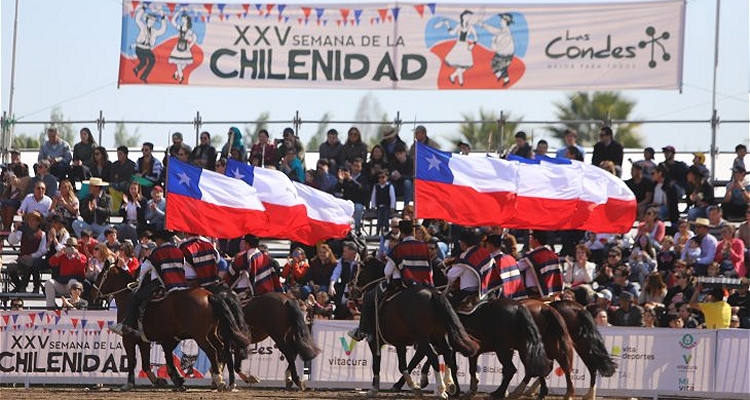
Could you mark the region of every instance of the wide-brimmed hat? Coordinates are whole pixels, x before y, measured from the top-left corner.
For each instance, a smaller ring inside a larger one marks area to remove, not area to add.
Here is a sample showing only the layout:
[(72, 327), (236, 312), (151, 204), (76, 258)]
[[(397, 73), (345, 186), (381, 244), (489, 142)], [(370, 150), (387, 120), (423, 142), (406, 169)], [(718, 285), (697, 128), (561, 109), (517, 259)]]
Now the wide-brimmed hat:
[(105, 181), (98, 177), (93, 177), (87, 181), (83, 181), (83, 183), (87, 184), (90, 186), (109, 186), (109, 183)]
[(66, 246), (78, 247), (78, 242), (76, 238), (74, 237), (69, 237), (66, 242)]
[(701, 226), (710, 227), (711, 225), (710, 220), (707, 218), (696, 218), (696, 220), (692, 223), (696, 226)]
[(394, 127), (387, 127), (383, 129), (382, 133), (382, 137), (385, 141), (386, 140), (390, 139), (396, 136), (396, 131)]

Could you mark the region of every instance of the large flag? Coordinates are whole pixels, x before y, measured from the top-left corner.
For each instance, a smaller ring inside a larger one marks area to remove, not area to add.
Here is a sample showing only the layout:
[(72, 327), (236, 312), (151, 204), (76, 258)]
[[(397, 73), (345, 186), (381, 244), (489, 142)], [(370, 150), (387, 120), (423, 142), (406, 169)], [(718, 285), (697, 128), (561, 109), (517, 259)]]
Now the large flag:
[(242, 185), (236, 185), (236, 181), (221, 174), (184, 163), (174, 158), (170, 158), (167, 182), (166, 229), (180, 231), (220, 238), (233, 238), (268, 229), (269, 218), (253, 187)]
[(297, 182), (293, 182), (282, 172), (275, 170), (255, 167), (229, 159), (227, 166), (226, 175), (244, 181), (247, 185), (256, 189), (259, 197), (266, 209), (270, 219), (269, 227), (264, 231), (258, 231), (257, 236), (292, 240), (307, 244), (312, 244), (331, 238), (344, 238), (351, 228), (351, 222), (354, 209), (352, 202), (339, 199), (329, 194)]
[(630, 231), (637, 211), (635, 196), (622, 180), (598, 167), (571, 160), (547, 158), (532, 160), (506, 160), (487, 157), (474, 157), (443, 152), (417, 142), (415, 192), (415, 209), (417, 218), (436, 218), (467, 226), (487, 226), (498, 225), (508, 228), (554, 230), (578, 229), (606, 233), (618, 233)]

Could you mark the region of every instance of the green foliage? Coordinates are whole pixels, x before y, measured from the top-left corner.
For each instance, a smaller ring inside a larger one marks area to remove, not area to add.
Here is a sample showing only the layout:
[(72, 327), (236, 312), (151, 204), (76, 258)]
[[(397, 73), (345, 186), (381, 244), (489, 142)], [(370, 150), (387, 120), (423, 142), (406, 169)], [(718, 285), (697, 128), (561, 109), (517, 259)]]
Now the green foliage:
[[(257, 140), (257, 132), (262, 129), (268, 129), (268, 122), (270, 118), (270, 114), (267, 110), (258, 115), (252, 124), (245, 124), (244, 129), (243, 139), (245, 146), (248, 151)], [(224, 139), (219, 142), (221, 143), (225, 143), (226, 139)]]
[(124, 146), (131, 148), (139, 146), (141, 137), (138, 133), (138, 127), (132, 135), (128, 134), (127, 130), (124, 123), (118, 122), (115, 129), (114, 139), (115, 147)]
[(41, 143), (40, 143), (38, 138), (22, 133), (23, 134), (15, 134), (13, 137), (12, 144), (11, 146), (18, 149), (37, 149), (41, 147)]
[[(635, 107), (636, 103), (623, 97), (620, 92), (604, 91), (597, 91), (592, 93), (584, 92), (569, 93), (565, 101), (553, 103), (556, 109), (556, 117), (561, 120), (571, 120), (575, 121), (588, 120), (603, 121), (599, 123), (589, 123), (573, 122), (557, 126), (550, 126), (546, 127), (556, 138), (563, 139), (565, 129), (575, 129), (578, 134), (578, 143), (588, 147), (598, 142), (598, 132), (605, 120), (626, 120), (630, 118), (630, 114)], [(637, 131), (641, 124), (635, 123), (613, 125), (614, 138), (626, 147), (643, 147), (640, 136)]]
[(39, 143), (43, 143), (47, 141), (47, 136), (46, 132), (48, 128), (57, 126), (60, 138), (72, 146), (78, 141), (77, 133), (73, 128), (72, 124), (64, 121), (64, 115), (59, 107), (54, 107), (50, 113), (50, 123), (46, 123), (42, 132), (38, 135)]
[(461, 137), (451, 140), (454, 144), (455, 149), (458, 149), (458, 142), (465, 141), (471, 145), (472, 150), (476, 150), (502, 153), (502, 150), (510, 146), (513, 142), (513, 136), (518, 126), (518, 122), (508, 122), (511, 120), (521, 120), (522, 117), (518, 118), (512, 117), (511, 112), (503, 111), (503, 116), (506, 121), (503, 129), (501, 138), (500, 126), (498, 122), (500, 118), (499, 114), (493, 111), (486, 111), (480, 108), (478, 120), (473, 114), (461, 114), (464, 122), (460, 124), (459, 130)]
[(326, 112), (320, 119), (320, 121), (317, 125), (316, 133), (311, 137), (306, 146), (306, 151), (318, 151), (320, 144), (326, 140), (326, 134), (328, 130), (328, 126), (332, 116), (330, 112)]

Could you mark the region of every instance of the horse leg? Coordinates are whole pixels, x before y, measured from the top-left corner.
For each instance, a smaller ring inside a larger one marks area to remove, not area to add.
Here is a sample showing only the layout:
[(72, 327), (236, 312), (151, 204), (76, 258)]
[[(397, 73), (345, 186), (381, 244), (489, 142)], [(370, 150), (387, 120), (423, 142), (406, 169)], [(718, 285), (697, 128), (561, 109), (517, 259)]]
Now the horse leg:
[(184, 379), (177, 370), (174, 364), (173, 353), (178, 343), (175, 339), (170, 339), (162, 341), (162, 346), (166, 363), (168, 373), (175, 387), (175, 391), (186, 391), (184, 384)]
[(593, 362), (589, 362), (587, 359), (583, 359), (584, 363), (589, 371), (590, 378), (590, 382), (589, 389), (586, 394), (582, 398), (582, 400), (594, 400), (596, 397), (596, 385), (597, 371), (596, 367)]
[(287, 389), (291, 389), (291, 385), (292, 383), (298, 387), (300, 391), (306, 391), (306, 386), (305, 382), (301, 380), (296, 367), (295, 361), (297, 357), (297, 353), (292, 343), (288, 343), (282, 340), (276, 341), (279, 351), (284, 355), (288, 362), (288, 366), (286, 371), (287, 379)]
[[(433, 348), (429, 347), (431, 351), (427, 352), (428, 361), (434, 370), (434, 373), (436, 385), (435, 393), (439, 398), (446, 399), (449, 397), (446, 391), (446, 387), (444, 382), (444, 378), (440, 371), (440, 365), (438, 355)], [(450, 372), (448, 369), (447, 371), (448, 375)]]
[(223, 378), (222, 373), (223, 365), (221, 362), (220, 356), (224, 345), (216, 330), (207, 332), (206, 337), (194, 339), (198, 345), (205, 353), (211, 364), (210, 370), (211, 372), (212, 382), (211, 386), (216, 388), (219, 391), (223, 391), (227, 390), (227, 385)]
[(373, 357), (372, 370), (373, 374), (372, 387), (368, 392), (368, 397), (376, 397), (379, 391), (380, 381), (379, 375), (381, 364), (381, 356), (378, 349), (377, 340), (374, 340), (368, 343)]
[(510, 398), (519, 398), (524, 395), (525, 390), (532, 377), (526, 373), (524, 377), (517, 387), (507, 396)]
[[(426, 355), (424, 351), (421, 346), (417, 346), (416, 351), (411, 360), (407, 368), (409, 372), (413, 371), (413, 370)], [(420, 380), (420, 387), (424, 388), (428, 385), (427, 379), (427, 375), (430, 366), (429, 363), (425, 363), (421, 369), (422, 373), (422, 377)], [(401, 376), (398, 381), (392, 386), (392, 391), (400, 391), (405, 383), (405, 379)], [(427, 369), (427, 372), (424, 370)]]
[[(563, 370), (565, 375), (566, 383), (566, 392), (563, 400), (572, 400), (575, 394), (575, 388), (572, 379), (571, 374), (573, 359), (573, 349), (569, 347), (569, 351), (564, 354), (568, 357), (559, 357), (561, 358), (558, 362)], [(562, 346), (566, 345), (563, 341)]]
[(517, 371), (512, 361), (513, 352), (508, 349), (496, 352), (497, 357), (502, 366), (502, 371), (503, 377), (500, 387), (490, 394), (491, 399), (504, 398), (508, 387), (511, 380)]
[(126, 383), (119, 389), (122, 391), (128, 391), (132, 390), (135, 386), (135, 372), (136, 358), (135, 349), (136, 343), (131, 339), (123, 338), (123, 344), (125, 348), (127, 362), (128, 364), (127, 368), (128, 374)]
[(470, 382), (469, 391), (466, 393), (465, 397), (469, 398), (473, 396), (477, 392), (478, 388), (477, 363), (478, 359), (478, 355), (474, 355), (476, 356), (469, 357), (468, 362), (469, 360), (469, 370)]
[(138, 341), (133, 344), (137, 345), (140, 353), (140, 357), (142, 366), (142, 369), (153, 386), (163, 388), (168, 386), (168, 381), (164, 378), (160, 378), (155, 375), (152, 370), (150, 362), (151, 346), (149, 342)]
[[(398, 367), (406, 383), (418, 397), (421, 397), (422, 393), (420, 388), (416, 385), (411, 376), (407, 368), (406, 355), (406, 346), (396, 346), (396, 350), (398, 362)], [(420, 346), (424, 346), (423, 342)]]
[(539, 400), (543, 400), (549, 392), (548, 389), (545, 377), (539, 377), (540, 387), (539, 393), (537, 399)]

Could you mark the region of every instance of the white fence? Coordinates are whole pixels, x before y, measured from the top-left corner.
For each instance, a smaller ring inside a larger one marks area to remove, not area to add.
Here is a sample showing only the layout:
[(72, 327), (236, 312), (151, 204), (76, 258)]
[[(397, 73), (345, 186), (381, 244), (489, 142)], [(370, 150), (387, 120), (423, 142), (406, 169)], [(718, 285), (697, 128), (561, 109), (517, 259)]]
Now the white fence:
[[(606, 347), (619, 363), (618, 372), (611, 378), (598, 378), (599, 393), (603, 395), (668, 396), (747, 399), (750, 392), (750, 368), (747, 357), (750, 352), (750, 330), (714, 330), (623, 328), (602, 328)], [(119, 337), (107, 329), (114, 321), (114, 312), (96, 311), (23, 311), (0, 313), (0, 384), (13, 383), (118, 384), (124, 382), (126, 361)], [(310, 365), (309, 386), (321, 388), (368, 388), (371, 381), (371, 356), (365, 344), (352, 341), (345, 333), (355, 325), (354, 321), (314, 320), (313, 337), (322, 352)], [(250, 359), (242, 367), (261, 378), (263, 386), (282, 387), (287, 363), (270, 339), (253, 346)], [(193, 341), (184, 341), (172, 356), (190, 385), (208, 386), (209, 362)], [(480, 390), (493, 390), (500, 384), (502, 369), (494, 356), (486, 355), (479, 359)], [(385, 347), (382, 354), (381, 385), (385, 389), (399, 378), (394, 349)], [(589, 380), (588, 371), (576, 355), (574, 363), (573, 378), (577, 393), (582, 394), (587, 390)], [(151, 353), (152, 370), (158, 375), (166, 377), (164, 355), (159, 346), (154, 346)], [(549, 378), (551, 393), (564, 393), (565, 379), (556, 365)], [(468, 387), (468, 366), (465, 358), (459, 356), (459, 381), (463, 388)], [(514, 364), (520, 369), (510, 386), (515, 386), (523, 376), (523, 368), (517, 357)], [(137, 383), (148, 383), (141, 372)], [(302, 363), (297, 360), (298, 370), (302, 371)]]

